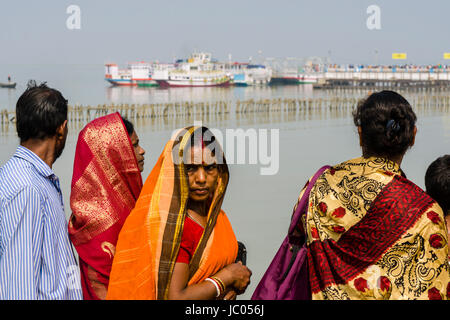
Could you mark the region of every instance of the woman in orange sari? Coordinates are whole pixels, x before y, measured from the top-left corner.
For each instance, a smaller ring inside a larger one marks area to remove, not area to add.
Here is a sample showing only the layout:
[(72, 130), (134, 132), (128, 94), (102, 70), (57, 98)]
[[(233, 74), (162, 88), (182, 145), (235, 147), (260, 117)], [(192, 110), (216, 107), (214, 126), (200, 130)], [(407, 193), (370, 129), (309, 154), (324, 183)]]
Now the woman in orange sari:
[(145, 152), (139, 145), (139, 139), (131, 123), (121, 117), (119, 112), (92, 120), (79, 134), (76, 149), (70, 201), (72, 212), (69, 223), (69, 235), (79, 255), (80, 268), (84, 299), (90, 300), (105, 299), (108, 285), (109, 276), (119, 232), (126, 218), (134, 207), (142, 187), (141, 171), (143, 170)]
[(107, 299), (194, 299), (233, 299), (235, 295), (243, 292), (249, 284), (251, 272), (247, 267), (236, 261), (238, 249), (237, 241), (230, 223), (225, 213), (221, 208), (229, 177), (228, 169), (221, 147), (209, 130), (204, 127), (188, 127), (177, 132), (166, 145), (158, 161), (146, 181), (135, 208), (127, 219), (120, 233), (110, 278)]
[(373, 94), (359, 104), (354, 114), (354, 120), (358, 130), (363, 156), (328, 168), (317, 180), (310, 193), (307, 213), (298, 229), (307, 231), (307, 255), (312, 299), (447, 299), (449, 294), (449, 266), (447, 260), (447, 235), (443, 213), (439, 205), (417, 186), (407, 179), (400, 167), (405, 153), (414, 143), (416, 132), (416, 116), (408, 102), (400, 95), (391, 91), (381, 91)]

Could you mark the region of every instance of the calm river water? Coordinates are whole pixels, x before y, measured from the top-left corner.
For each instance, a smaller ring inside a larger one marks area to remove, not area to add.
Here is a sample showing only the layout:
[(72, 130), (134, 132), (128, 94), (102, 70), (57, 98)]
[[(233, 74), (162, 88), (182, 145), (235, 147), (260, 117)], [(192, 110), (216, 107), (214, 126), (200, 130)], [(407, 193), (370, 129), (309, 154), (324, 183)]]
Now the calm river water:
[[(294, 204), (301, 188), (309, 177), (323, 164), (335, 164), (361, 155), (357, 135), (349, 110), (337, 113), (313, 111), (304, 116), (290, 116), (283, 114), (233, 116), (212, 122), (202, 122), (208, 127), (221, 130), (224, 136), (227, 130), (240, 128), (260, 133), (262, 129), (279, 133), (278, 152), (270, 156), (279, 160), (278, 170), (271, 175), (261, 175), (261, 158), (257, 158), (256, 164), (230, 164), (230, 180), (223, 206), (230, 219), (238, 239), (247, 245), (248, 255), (247, 264), (253, 272), (252, 282), (247, 291), (240, 299), (249, 299), (285, 236)], [(326, 91), (314, 90), (311, 85), (265, 87), (229, 88), (166, 89), (150, 88), (111, 88), (103, 79), (103, 65), (63, 65), (59, 66), (21, 65), (8, 67), (18, 85), (15, 90), (0, 89), (0, 109), (14, 110), (17, 99), (23, 91), (28, 79), (47, 81), (48, 85), (61, 91), (71, 104), (94, 105), (108, 103), (161, 103), (183, 101), (229, 101), (233, 104), (236, 100), (285, 98), (290, 99), (310, 98), (315, 99), (344, 95), (351, 98), (363, 98), (368, 91)], [(450, 114), (430, 105), (430, 110), (418, 112), (418, 131), (415, 145), (405, 156), (402, 167), (409, 179), (424, 189), (424, 175), (427, 167), (435, 158), (450, 152)], [(143, 178), (147, 177), (173, 131), (180, 124), (172, 123), (145, 123), (137, 121), (136, 129), (146, 153), (146, 160)], [(74, 153), (78, 133), (84, 124), (70, 124), (70, 131), (64, 152), (54, 165), (54, 170), (61, 180), (67, 218), (70, 214), (69, 199)], [(18, 143), (13, 124), (0, 130), (0, 165), (4, 164), (14, 152)], [(411, 102), (418, 96), (435, 93), (400, 92)], [(226, 155), (230, 152), (224, 146)]]

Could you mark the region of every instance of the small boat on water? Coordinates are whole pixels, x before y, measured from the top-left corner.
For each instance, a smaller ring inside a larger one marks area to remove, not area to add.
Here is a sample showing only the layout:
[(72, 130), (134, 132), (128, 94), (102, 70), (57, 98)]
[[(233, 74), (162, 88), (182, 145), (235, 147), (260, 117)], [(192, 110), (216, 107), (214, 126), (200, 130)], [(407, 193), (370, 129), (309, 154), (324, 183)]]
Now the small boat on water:
[(15, 88), (17, 83), (16, 82), (12, 82), (4, 83), (0, 82), (0, 88), (13, 88), (11, 89)]

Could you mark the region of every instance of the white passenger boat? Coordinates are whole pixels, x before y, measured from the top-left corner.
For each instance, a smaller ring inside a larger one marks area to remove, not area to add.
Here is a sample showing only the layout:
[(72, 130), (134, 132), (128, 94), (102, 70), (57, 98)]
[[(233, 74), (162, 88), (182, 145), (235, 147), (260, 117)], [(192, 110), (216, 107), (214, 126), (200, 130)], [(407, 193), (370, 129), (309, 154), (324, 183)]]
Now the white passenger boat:
[(211, 60), (211, 54), (207, 53), (194, 53), (186, 60), (178, 60), (172, 69), (155, 70), (152, 78), (162, 87), (204, 87), (227, 86), (230, 84), (230, 76), (220, 69), (218, 65)]

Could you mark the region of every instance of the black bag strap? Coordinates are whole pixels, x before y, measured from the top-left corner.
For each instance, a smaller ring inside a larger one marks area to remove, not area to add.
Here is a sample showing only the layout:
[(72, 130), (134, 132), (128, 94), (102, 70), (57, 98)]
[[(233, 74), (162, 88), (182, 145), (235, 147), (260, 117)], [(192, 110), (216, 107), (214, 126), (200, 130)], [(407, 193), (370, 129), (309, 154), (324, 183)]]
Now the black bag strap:
[(290, 247), (290, 250), (292, 250), (292, 255), (290, 261), (286, 270), (281, 278), (281, 280), (284, 280), (287, 276), (289, 273), (296, 258), (298, 253), (300, 250), (301, 246), (295, 244)]

